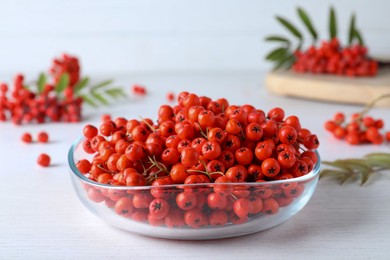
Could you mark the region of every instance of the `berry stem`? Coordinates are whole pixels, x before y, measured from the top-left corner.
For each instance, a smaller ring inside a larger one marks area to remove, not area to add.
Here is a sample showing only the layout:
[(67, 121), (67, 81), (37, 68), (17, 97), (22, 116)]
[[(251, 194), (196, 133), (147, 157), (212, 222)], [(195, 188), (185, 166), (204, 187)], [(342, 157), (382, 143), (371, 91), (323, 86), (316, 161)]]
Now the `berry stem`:
[(375, 106), (375, 104), (381, 100), (388, 98), (390, 98), (390, 93), (388, 93), (379, 96), (368, 103), (363, 110), (359, 113), (359, 117), (356, 118), (356, 122), (360, 122), (365, 115)]

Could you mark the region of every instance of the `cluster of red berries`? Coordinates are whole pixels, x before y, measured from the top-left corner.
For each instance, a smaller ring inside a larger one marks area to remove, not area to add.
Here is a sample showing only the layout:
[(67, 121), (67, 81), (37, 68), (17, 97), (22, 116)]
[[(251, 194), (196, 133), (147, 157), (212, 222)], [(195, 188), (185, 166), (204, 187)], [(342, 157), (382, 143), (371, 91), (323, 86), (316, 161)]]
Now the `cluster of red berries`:
[[(84, 137), (83, 148), (86, 153), (93, 155), (92, 160), (84, 159), (79, 160), (76, 165), (80, 172), (95, 182), (117, 186), (148, 186), (152, 189), (125, 191), (85, 186), (89, 198), (97, 203), (103, 201), (120, 215), (155, 225), (200, 227), (206, 225), (223, 225), (227, 223), (242, 223), (255, 214), (276, 214), (279, 208), (287, 205), (302, 194), (304, 186), (296, 182), (278, 184), (273, 187), (251, 189), (241, 186), (225, 185), (246, 182), (259, 183), (275, 180), (291, 179), (305, 175), (312, 170), (318, 159), (314, 151), (319, 145), (317, 136), (301, 126), (299, 118), (295, 116), (285, 117), (284, 109), (277, 107), (265, 112), (250, 105), (231, 105), (223, 98), (216, 100), (186, 92), (178, 94), (178, 106), (161, 105), (156, 125), (151, 119), (129, 120), (121, 117), (112, 120), (107, 116), (100, 126), (86, 125), (83, 130)], [(164, 185), (206, 184), (202, 187), (164, 188)]]
[(345, 75), (353, 77), (356, 76), (374, 76), (377, 74), (378, 66), (377, 62), (367, 57), (367, 48), (360, 45), (356, 45), (342, 48), (337, 38), (335, 38), (328, 42), (324, 41), (319, 48), (312, 46), (305, 51), (295, 51), (295, 61), (292, 67), (295, 72), (301, 73), (305, 73), (309, 72), (317, 74), (321, 74), (325, 73), (330, 74)]
[(54, 59), (52, 65), (50, 69), (50, 73), (53, 77), (55, 85), (56, 84), (60, 81), (62, 75), (66, 73), (68, 74), (69, 78), (69, 87), (71, 88), (76, 85), (75, 84), (79, 82), (80, 78), (80, 67), (79, 60), (77, 57), (71, 56), (67, 54), (63, 54), (62, 57)]
[[(45, 153), (41, 153), (38, 157), (37, 160), (37, 164), (43, 167), (48, 167), (50, 164), (51, 159), (50, 156)], [(37, 135), (37, 141), (40, 143), (48, 143), (49, 139), (49, 135), (44, 131), (40, 131)], [(31, 133), (27, 132), (26, 132), (21, 136), (21, 140), (25, 143), (32, 143), (33, 141), (33, 139)]]
[(362, 116), (359, 112), (352, 115), (349, 122), (346, 122), (346, 117), (344, 113), (339, 112), (335, 114), (333, 119), (326, 121), (324, 125), (325, 129), (332, 133), (336, 138), (345, 140), (350, 144), (354, 145), (370, 143), (375, 144), (382, 144), (385, 140), (390, 142), (390, 131), (383, 134), (379, 131), (384, 128), (384, 121), (381, 119), (375, 119), (370, 116)]
[[(81, 110), (82, 98), (73, 96), (73, 88), (74, 80), (79, 78), (79, 71), (74, 69), (77, 58), (64, 56), (71, 61), (56, 59), (53, 64), (52, 73), (54, 80), (53, 84), (46, 84), (40, 92), (28, 88), (25, 84), (24, 75), (18, 74), (15, 78), (11, 89), (6, 83), (0, 83), (0, 121), (5, 121), (9, 120), (18, 125), (24, 123), (28, 123), (32, 122), (43, 123), (48, 120), (54, 121), (73, 122), (78, 122), (81, 118)], [(56, 82), (64, 73), (70, 73), (70, 83), (61, 94), (57, 93), (55, 89)]]

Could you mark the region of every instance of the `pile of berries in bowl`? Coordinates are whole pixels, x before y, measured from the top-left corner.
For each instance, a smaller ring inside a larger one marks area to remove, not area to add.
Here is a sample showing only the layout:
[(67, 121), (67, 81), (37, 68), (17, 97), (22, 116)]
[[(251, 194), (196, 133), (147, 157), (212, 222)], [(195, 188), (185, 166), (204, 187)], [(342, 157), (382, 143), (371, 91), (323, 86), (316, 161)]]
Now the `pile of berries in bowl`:
[(147, 118), (138, 120), (121, 118), (103, 121), (100, 126), (86, 125), (83, 130), (83, 137), (71, 146), (68, 158), (73, 185), (79, 198), (88, 209), (109, 224), (134, 233), (149, 236), (176, 239), (213, 239), (237, 236), (253, 233), (275, 226), (287, 220), (301, 210), (311, 198), (318, 182), (320, 161), (316, 150), (319, 144), (317, 136), (301, 126), (298, 116), (286, 116), (283, 108), (273, 108), (266, 113), (250, 105), (234, 106), (223, 98), (216, 100), (190, 93), (183, 92), (178, 95), (178, 106), (161, 105), (156, 123)]

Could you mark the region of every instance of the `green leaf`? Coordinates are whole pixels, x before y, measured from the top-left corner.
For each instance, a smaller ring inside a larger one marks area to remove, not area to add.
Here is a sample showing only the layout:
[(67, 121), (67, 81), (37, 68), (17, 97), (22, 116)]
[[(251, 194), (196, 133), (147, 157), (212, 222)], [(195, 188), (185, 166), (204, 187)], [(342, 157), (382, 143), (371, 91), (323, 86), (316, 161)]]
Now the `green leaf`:
[(365, 157), (357, 159), (345, 159), (333, 161), (332, 162), (324, 161), (324, 165), (328, 165), (333, 167), (329, 169), (325, 169), (321, 171), (320, 177), (328, 176), (336, 178), (342, 183), (348, 180), (352, 179), (356, 179), (360, 178), (360, 185), (363, 186), (369, 180), (371, 175), (384, 171), (390, 170), (390, 153), (377, 152), (379, 153), (375, 153), (367, 154)]
[(390, 154), (388, 153), (383, 153), (377, 152), (379, 153), (371, 153), (366, 155), (367, 158), (369, 159), (380, 160), (384, 160), (390, 162)]
[(285, 67), (287, 69), (291, 67), (294, 62), (295, 59), (293, 54), (290, 54), (286, 53), (285, 57), (282, 58), (277, 61), (276, 64), (273, 69), (274, 70), (281, 69), (279, 68)]
[(321, 171), (320, 176), (321, 178), (327, 176), (341, 176), (345, 175), (346, 172), (345, 171), (341, 171), (332, 169), (325, 169)]
[(92, 86), (91, 90), (92, 92), (96, 92), (99, 89), (107, 86), (113, 83), (113, 80), (107, 80), (102, 82), (101, 82), (93, 86)]
[(316, 30), (315, 30), (311, 21), (309, 17), (305, 11), (301, 8), (298, 8), (297, 11), (300, 18), (305, 25), (311, 35), (314, 39), (315, 40), (317, 40), (318, 36)]
[(83, 88), (87, 86), (89, 82), (89, 78), (87, 77), (82, 78), (75, 86), (74, 89), (75, 93), (79, 93)]
[(55, 90), (57, 94), (62, 93), (67, 86), (68, 88), (69, 82), (69, 77), (68, 73), (63, 73), (65, 74), (62, 74), (56, 86), (55, 85)]
[(348, 44), (351, 45), (354, 39), (356, 34), (355, 33), (356, 29), (355, 27), (355, 23), (356, 17), (354, 13), (351, 17), (350, 25), (349, 29)]
[(86, 95), (82, 95), (80, 96), (83, 100), (84, 101), (89, 105), (93, 107), (98, 107), (98, 106), (91, 98)]
[(360, 186), (362, 186), (367, 183), (367, 180), (368, 182), (370, 176), (372, 173), (373, 172), (370, 172), (366, 173), (362, 173), (361, 182), (360, 181)]
[(115, 99), (119, 97), (126, 97), (126, 95), (123, 90), (122, 88), (114, 88), (110, 89), (104, 90), (106, 91), (104, 92), (113, 98), (115, 98)]
[(335, 11), (333, 7), (330, 8), (329, 19), (329, 33), (330, 39), (337, 37), (337, 23)]
[(325, 177), (330, 177), (338, 179), (340, 184), (344, 183), (348, 177), (344, 177), (347, 176), (351, 173), (349, 173), (344, 171), (340, 171), (331, 169), (325, 169), (321, 171), (320, 176), (321, 179)]
[(271, 61), (276, 61), (284, 57), (287, 52), (288, 52), (288, 48), (284, 47), (280, 47), (273, 50), (269, 53), (266, 55), (265, 59)]
[(369, 154), (365, 157), (367, 158), (367, 163), (371, 165), (373, 167), (383, 167), (390, 168), (390, 154), (380, 153), (371, 153), (373, 154)]
[(332, 162), (327, 161), (323, 161), (323, 164), (326, 165), (332, 166), (336, 168), (342, 169), (349, 172), (353, 172), (353, 169), (351, 167), (341, 160), (337, 160)]
[(109, 105), (109, 102), (105, 99), (103, 95), (98, 93), (91, 93), (92, 97), (94, 98), (104, 105)]
[(342, 161), (349, 166), (352, 170), (360, 172), (370, 172), (373, 170), (371, 165), (368, 162), (367, 164), (367, 160), (359, 159), (346, 159)]
[(275, 36), (271, 35), (273, 36), (269, 36), (265, 38), (265, 41), (278, 42), (287, 43), (285, 44), (290, 45), (290, 40), (287, 39), (287, 38), (280, 36)]
[(47, 78), (45, 74), (44, 73), (40, 73), (37, 83), (37, 88), (38, 94), (42, 93), (44, 90), (45, 86), (47, 82)]
[(355, 33), (355, 38), (357, 39), (359, 44), (363, 46), (364, 46), (364, 41), (360, 32), (358, 29), (355, 29), (354, 35)]
[(287, 29), (296, 37), (301, 41), (302, 39), (302, 35), (300, 31), (293, 25), (290, 22), (283, 18), (279, 16), (276, 16), (276, 19)]
[(347, 173), (339, 179), (341, 185), (342, 185), (347, 181), (351, 179), (353, 179), (357, 176), (355, 174), (351, 173), (347, 172), (349, 173)]

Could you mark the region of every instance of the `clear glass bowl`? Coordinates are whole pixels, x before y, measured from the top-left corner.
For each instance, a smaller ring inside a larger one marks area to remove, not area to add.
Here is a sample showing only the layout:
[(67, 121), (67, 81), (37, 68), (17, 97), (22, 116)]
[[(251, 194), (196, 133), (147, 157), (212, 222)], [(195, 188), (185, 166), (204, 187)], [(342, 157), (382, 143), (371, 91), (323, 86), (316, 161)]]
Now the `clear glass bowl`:
[[(135, 187), (106, 185), (92, 181), (78, 171), (76, 164), (78, 160), (86, 158), (90, 159), (91, 155), (85, 153), (82, 147), (82, 138), (71, 146), (68, 155), (71, 179), (77, 195), (81, 201), (91, 212), (111, 225), (130, 232), (147, 236), (174, 239), (199, 240), (233, 237), (254, 233), (273, 227), (286, 221), (296, 214), (305, 206), (312, 196), (318, 183), (320, 168), (320, 159), (318, 154), (318, 161), (311, 172), (299, 178), (275, 181), (243, 183), (205, 184), (188, 184), (156, 186), (141, 186)], [(148, 219), (149, 207), (144, 206), (137, 208), (131, 205), (126, 209), (119, 212), (115, 208), (116, 201), (122, 200), (131, 202), (137, 194), (143, 193), (150, 198), (151, 193), (165, 194), (161, 198), (169, 205), (170, 211), (168, 217), (159, 219), (153, 218)], [(194, 194), (198, 205), (191, 210), (182, 210), (177, 207), (176, 195), (183, 192), (190, 192)], [(252, 212), (246, 216), (237, 217), (233, 209), (233, 202), (243, 197), (255, 203), (256, 207), (252, 207)], [(222, 192), (228, 199), (227, 206), (220, 209), (210, 209), (207, 202), (208, 194)]]

